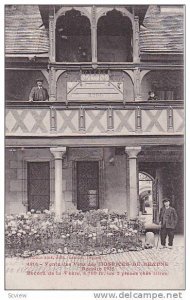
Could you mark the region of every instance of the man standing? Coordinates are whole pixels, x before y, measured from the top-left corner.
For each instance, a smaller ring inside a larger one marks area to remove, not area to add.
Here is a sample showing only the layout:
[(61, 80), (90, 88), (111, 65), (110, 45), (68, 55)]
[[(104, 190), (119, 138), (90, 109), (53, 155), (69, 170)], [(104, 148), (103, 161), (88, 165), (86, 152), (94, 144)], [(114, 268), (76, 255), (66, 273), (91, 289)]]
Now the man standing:
[(166, 199), (163, 199), (163, 206), (160, 211), (159, 219), (161, 226), (160, 237), (161, 235), (161, 248), (166, 248), (166, 241), (167, 235), (169, 240), (168, 243), (168, 248), (171, 249), (172, 249), (173, 245), (174, 234), (175, 228), (177, 224), (177, 219), (178, 219), (176, 211), (173, 207), (170, 207), (170, 201), (168, 198), (164, 198)]
[(49, 94), (48, 96), (47, 88), (46, 90), (43, 86), (43, 80), (41, 79), (37, 79), (36, 82), (37, 86), (36, 86), (32, 88), (29, 96), (29, 100), (30, 102), (35, 101), (45, 101), (49, 99)]

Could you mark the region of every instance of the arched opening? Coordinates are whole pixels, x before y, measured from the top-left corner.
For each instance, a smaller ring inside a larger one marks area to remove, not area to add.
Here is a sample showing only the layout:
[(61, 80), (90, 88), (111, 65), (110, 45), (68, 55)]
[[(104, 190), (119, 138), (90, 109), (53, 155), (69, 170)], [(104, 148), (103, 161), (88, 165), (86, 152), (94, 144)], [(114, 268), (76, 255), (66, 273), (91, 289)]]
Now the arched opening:
[(132, 41), (133, 32), (132, 31), (132, 25), (131, 20), (127, 17), (122, 15), (122, 13), (114, 9), (106, 14), (106, 16), (102, 16), (99, 20), (97, 26), (97, 36), (98, 54), (97, 54), (99, 62), (129, 62), (133, 60)]
[(79, 82), (80, 80), (80, 72), (78, 71), (68, 71), (70, 72), (65, 72), (60, 75), (57, 81), (57, 101), (67, 101), (67, 94), (68, 90), (67, 86), (68, 82)]
[(68, 11), (63, 15), (58, 18), (56, 25), (56, 62), (86, 62), (91, 61), (91, 34), (90, 21), (86, 16), (82, 16), (80, 11), (72, 9), (73, 10)]
[(153, 182), (154, 180), (151, 175), (148, 174), (144, 172), (139, 172), (139, 193), (140, 211), (143, 216), (144, 216), (146, 223), (150, 224), (154, 222), (153, 217), (154, 212), (153, 201)]
[(183, 89), (184, 91), (184, 76), (183, 71), (179, 70), (172, 71), (170, 70), (155, 70), (147, 73), (142, 80), (141, 87), (142, 96), (143, 100), (147, 100), (148, 98), (148, 94), (150, 90), (154, 91), (156, 96), (158, 100), (183, 100), (184, 98)]
[(38, 78), (43, 79), (43, 86), (48, 90), (49, 90), (49, 86), (47, 81), (41, 71), (37, 70), (29, 70), (31, 71), (23, 70), (6, 70), (5, 75), (5, 97), (6, 101), (28, 101), (30, 92), (33, 86), (36, 86), (36, 79)]
[(134, 86), (131, 78), (127, 73), (115, 70), (113, 70), (109, 72), (110, 76), (110, 81), (115, 82), (122, 82), (123, 84), (123, 95), (124, 101), (129, 102), (134, 101)]

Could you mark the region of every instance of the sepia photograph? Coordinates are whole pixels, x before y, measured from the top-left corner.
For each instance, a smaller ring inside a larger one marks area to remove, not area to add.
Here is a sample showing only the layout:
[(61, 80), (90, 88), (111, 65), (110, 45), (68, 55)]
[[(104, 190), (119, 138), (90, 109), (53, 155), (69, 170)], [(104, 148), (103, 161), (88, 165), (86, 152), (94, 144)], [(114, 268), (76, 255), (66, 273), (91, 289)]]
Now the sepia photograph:
[(4, 166), (5, 186), (4, 212), (5, 260), (5, 290), (185, 290), (186, 269), (185, 234), (185, 164), (184, 160), (185, 126), (184, 106), (185, 102), (184, 75), (185, 15), (185, 5), (147, 4), (129, 4), (111, 4), (40, 4), (8, 4), (4, 5), (5, 91), (5, 162)]

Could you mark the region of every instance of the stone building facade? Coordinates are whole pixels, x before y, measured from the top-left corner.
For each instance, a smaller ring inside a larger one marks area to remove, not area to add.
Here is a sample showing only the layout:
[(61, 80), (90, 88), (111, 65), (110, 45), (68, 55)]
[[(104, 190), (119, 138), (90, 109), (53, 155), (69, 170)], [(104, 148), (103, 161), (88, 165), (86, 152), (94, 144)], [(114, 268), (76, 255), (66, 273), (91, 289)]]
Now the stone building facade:
[[(178, 232), (183, 232), (184, 196), (184, 161), (183, 157), (184, 135), (184, 85), (183, 81), (184, 69), (183, 57), (184, 45), (183, 30), (184, 10), (182, 6), (131, 5), (127, 6), (105, 6), (23, 5), (7, 5), (5, 9), (5, 98), (6, 114), (5, 118), (6, 138), (5, 172), (6, 178), (6, 210), (8, 214), (25, 212), (32, 209), (39, 210), (49, 209), (55, 211), (58, 217), (65, 211), (97, 209), (107, 208), (112, 211), (127, 212), (132, 219), (142, 214), (150, 224), (158, 223), (158, 216), (163, 197), (169, 197), (179, 216)], [(35, 84), (36, 78), (41, 78), (49, 93), (49, 101), (28, 102), (30, 90)], [(156, 99), (148, 100), (148, 94), (151, 89), (156, 93)]]

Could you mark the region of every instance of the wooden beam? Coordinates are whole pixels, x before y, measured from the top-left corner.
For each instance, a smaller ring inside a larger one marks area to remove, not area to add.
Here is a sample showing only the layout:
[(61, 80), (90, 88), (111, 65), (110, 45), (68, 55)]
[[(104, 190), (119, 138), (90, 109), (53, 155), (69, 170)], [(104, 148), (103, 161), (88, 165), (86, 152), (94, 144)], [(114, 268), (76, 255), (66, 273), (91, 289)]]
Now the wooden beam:
[(131, 146), (148, 146), (171, 145), (175, 146), (184, 145), (184, 136), (180, 135), (176, 135), (174, 136), (166, 136), (162, 137), (154, 136), (155, 137), (142, 136), (114, 137), (110, 136), (106, 137), (105, 136), (99, 137), (93, 136), (95, 137), (52, 137), (48, 138), (43, 136), (35, 137), (20, 137), (22, 136), (14, 137), (6, 137), (5, 144), (6, 147), (28, 147), (32, 148), (45, 147), (49, 148), (50, 147), (54, 147), (63, 145), (67, 147), (90, 147), (117, 146), (121, 146), (125, 147), (126, 145)]
[[(103, 70), (107, 69), (112, 70), (133, 70), (138, 67), (139, 68), (143, 70), (178, 70), (183, 70), (185, 65), (181, 62), (164, 61), (147, 62), (149, 61), (145, 62), (141, 62), (137, 63), (129, 62), (96, 62), (98, 70)], [(34, 69), (47, 68), (53, 66), (55, 69), (60, 70), (82, 70), (80, 69), (88, 70), (92, 70), (92, 68), (93, 62), (52, 62), (48, 63), (47, 60), (43, 62), (33, 65), (29, 64), (27, 60), (27, 58), (25, 62), (13, 61), (11, 62), (6, 59), (5, 64), (5, 68), (7, 69), (11, 69), (20, 70), (25, 69), (30, 70)]]

